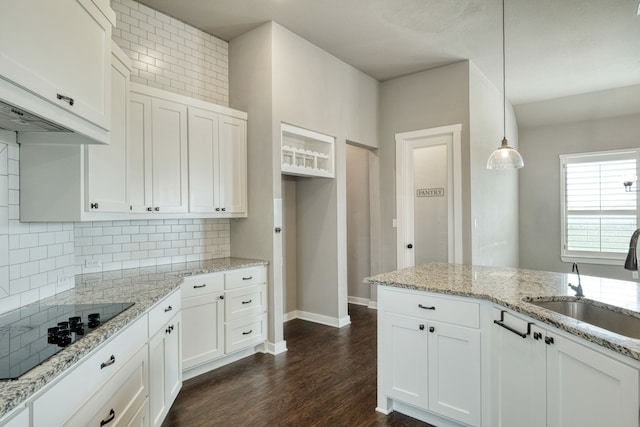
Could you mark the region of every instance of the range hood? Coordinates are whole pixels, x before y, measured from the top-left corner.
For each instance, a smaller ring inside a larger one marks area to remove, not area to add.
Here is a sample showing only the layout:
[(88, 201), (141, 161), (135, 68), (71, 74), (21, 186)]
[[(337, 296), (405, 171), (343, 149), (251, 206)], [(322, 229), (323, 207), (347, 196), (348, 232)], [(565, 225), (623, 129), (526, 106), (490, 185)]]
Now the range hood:
[(61, 126), (14, 106), (0, 100), (0, 129), (19, 132), (71, 132), (71, 130)]

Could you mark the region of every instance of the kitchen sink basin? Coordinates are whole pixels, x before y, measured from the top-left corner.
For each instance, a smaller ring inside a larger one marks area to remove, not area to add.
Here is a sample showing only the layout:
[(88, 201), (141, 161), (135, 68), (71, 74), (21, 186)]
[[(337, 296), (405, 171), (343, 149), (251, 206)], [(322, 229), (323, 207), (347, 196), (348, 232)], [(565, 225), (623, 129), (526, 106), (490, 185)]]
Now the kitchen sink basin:
[(640, 318), (627, 314), (619, 312), (601, 305), (596, 305), (590, 300), (579, 299), (554, 301), (555, 300), (528, 300), (528, 302), (537, 306), (575, 319), (607, 330), (617, 334), (636, 339), (640, 339)]

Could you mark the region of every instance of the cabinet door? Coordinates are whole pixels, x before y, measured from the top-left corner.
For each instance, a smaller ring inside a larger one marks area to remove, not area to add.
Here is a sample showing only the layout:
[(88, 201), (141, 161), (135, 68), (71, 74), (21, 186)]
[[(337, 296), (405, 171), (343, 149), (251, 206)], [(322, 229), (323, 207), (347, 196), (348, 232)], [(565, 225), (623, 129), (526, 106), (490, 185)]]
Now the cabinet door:
[(152, 136), (151, 123), (151, 98), (137, 93), (133, 92), (130, 94), (129, 115), (129, 135), (127, 143), (127, 183), (128, 197), (132, 212), (142, 213), (152, 206), (152, 186), (151, 140)]
[(112, 57), (111, 80), (111, 119), (110, 144), (105, 146), (95, 145), (87, 145), (86, 150), (86, 180), (85, 211), (112, 212), (129, 212), (129, 204), (127, 190), (127, 129), (129, 102), (129, 81), (130, 71), (126, 64), (114, 53)]
[(224, 355), (224, 305), (223, 292), (184, 299), (182, 309), (183, 332), (182, 369), (185, 370), (212, 360)]
[(220, 212), (218, 177), (219, 172), (218, 131), (218, 114), (210, 111), (189, 107), (188, 112), (189, 142), (188, 146), (189, 160), (189, 211), (195, 213), (215, 213), (217, 208)]
[(446, 416), (470, 425), (476, 426), (480, 425), (481, 396), (480, 379), (480, 331), (462, 327), (433, 322), (428, 325), (429, 330), (428, 347), (428, 382), (429, 410)]
[(180, 343), (181, 326), (180, 321), (180, 314), (173, 318), (159, 331), (153, 336), (149, 343), (149, 387), (150, 425), (155, 426), (160, 426), (182, 386)]
[(638, 427), (639, 402), (638, 387), (639, 383), (638, 371), (601, 353), (563, 337), (551, 336), (554, 341), (547, 346), (547, 426), (552, 427), (598, 427), (603, 426)]
[(247, 210), (247, 159), (246, 136), (246, 121), (221, 115), (219, 122), (219, 152), (220, 159), (219, 163), (220, 169), (219, 175), (220, 185), (220, 206), (222, 210), (228, 213), (237, 213), (246, 214)]
[[(70, 0), (62, 2), (40, 1), (2, 1), (0, 17), (0, 75), (39, 96), (105, 129), (109, 129), (110, 70), (111, 28), (112, 24), (90, 0)], [(61, 97), (73, 98), (73, 103), (66, 99)]]
[(187, 166), (187, 106), (162, 99), (153, 98), (152, 103), (152, 172), (153, 210), (162, 213), (176, 213), (187, 212), (188, 203)]
[[(494, 426), (499, 427), (509, 427), (513, 426), (530, 427), (546, 427), (546, 376), (542, 374), (546, 369), (546, 347), (543, 341), (544, 331), (532, 325), (531, 334), (524, 338), (498, 325), (493, 325), (493, 332), (494, 357), (492, 359), (493, 364), (494, 404)], [(528, 322), (505, 313), (504, 320), (506, 325), (518, 331), (526, 332)], [(494, 319), (500, 319), (499, 311), (494, 312)]]
[(390, 398), (398, 399), (426, 410), (428, 405), (427, 394), (427, 356), (428, 336), (426, 328), (426, 322), (418, 319), (400, 316), (388, 313), (383, 313), (382, 343), (383, 364), (382, 369), (384, 388), (384, 393)]

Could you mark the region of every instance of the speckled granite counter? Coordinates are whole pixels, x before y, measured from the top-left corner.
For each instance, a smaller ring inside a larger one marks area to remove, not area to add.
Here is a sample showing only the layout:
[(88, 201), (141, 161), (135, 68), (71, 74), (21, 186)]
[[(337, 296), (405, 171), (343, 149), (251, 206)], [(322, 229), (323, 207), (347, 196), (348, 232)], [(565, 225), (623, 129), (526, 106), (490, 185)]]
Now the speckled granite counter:
[[(525, 300), (553, 296), (559, 299), (565, 299), (576, 294), (568, 287), (568, 283), (577, 284), (577, 275), (520, 269), (487, 267), (441, 263), (431, 263), (373, 276), (365, 279), (373, 284), (433, 292), (489, 300), (507, 308), (511, 309), (632, 358), (640, 361), (640, 340), (625, 337), (530, 304)], [(640, 287), (637, 283), (587, 276), (581, 276), (581, 282), (586, 299), (614, 306), (621, 312), (640, 318)]]
[(224, 258), (204, 261), (165, 265), (81, 275), (75, 276), (75, 288), (40, 301), (40, 305), (73, 304), (90, 304), (120, 302), (135, 302), (133, 306), (48, 359), (16, 380), (0, 380), (0, 418), (27, 399), (60, 374), (141, 315), (182, 283), (182, 277), (197, 274), (202, 274), (268, 264), (264, 261), (238, 258)]

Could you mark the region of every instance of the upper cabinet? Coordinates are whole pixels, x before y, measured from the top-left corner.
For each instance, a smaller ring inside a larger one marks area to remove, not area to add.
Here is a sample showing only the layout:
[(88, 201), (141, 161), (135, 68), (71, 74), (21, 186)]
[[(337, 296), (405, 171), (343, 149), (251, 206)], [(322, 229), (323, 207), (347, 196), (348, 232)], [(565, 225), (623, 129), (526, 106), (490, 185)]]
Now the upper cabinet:
[(189, 106), (188, 118), (189, 140), (189, 211), (193, 213), (211, 213), (224, 217), (247, 216), (246, 120), (221, 114), (214, 111)]
[(332, 178), (335, 176), (334, 169), (334, 152), (335, 138), (330, 136), (288, 124), (282, 122), (281, 127), (281, 170), (283, 174), (306, 176), (327, 177)]
[(115, 23), (115, 16), (107, 0), (67, 0), (60, 2), (41, 0), (27, 2), (2, 0), (0, 20), (0, 98), (11, 104), (48, 119), (72, 130), (90, 137), (95, 142), (108, 143), (111, 120), (110, 94), (111, 40), (112, 27)]
[(50, 133), (37, 133), (38, 141), (20, 144), (20, 221), (75, 221), (109, 219), (126, 219), (130, 208), (127, 191), (127, 140), (130, 61), (126, 54), (114, 44), (112, 52), (111, 85), (111, 128), (109, 145), (91, 145), (57, 144), (49, 140)]
[(187, 135), (187, 106), (161, 96), (165, 93), (159, 93), (144, 86), (132, 84), (130, 107), (131, 111), (131, 124), (129, 136), (129, 187), (131, 211), (135, 213), (186, 213), (188, 208)]

